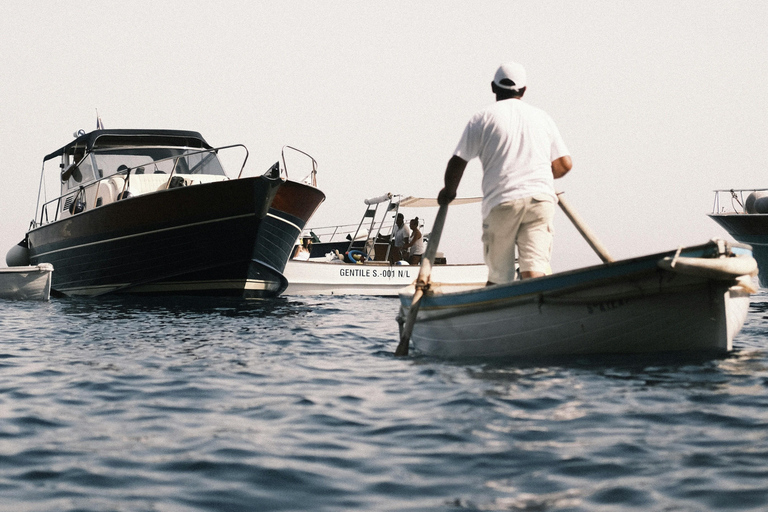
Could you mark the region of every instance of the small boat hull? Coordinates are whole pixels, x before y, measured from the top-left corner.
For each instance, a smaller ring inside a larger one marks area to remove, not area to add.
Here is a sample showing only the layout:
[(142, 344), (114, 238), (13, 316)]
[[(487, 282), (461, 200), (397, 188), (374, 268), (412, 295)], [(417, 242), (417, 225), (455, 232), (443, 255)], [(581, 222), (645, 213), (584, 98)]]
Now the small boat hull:
[[(401, 290), (414, 282), (419, 272), (419, 266), (403, 265), (390, 265), (385, 262), (368, 261), (364, 264), (356, 264), (339, 262), (290, 260), (285, 267), (285, 275), (289, 283), (284, 295), (360, 295), (397, 297)], [(481, 264), (453, 264), (433, 266), (433, 277), (443, 285), (443, 290), (460, 291), (483, 287), (487, 281), (488, 271), (486, 266)]]
[(0, 299), (13, 300), (27, 300), (48, 301), (50, 296), (53, 267), (48, 264), (42, 264), (33, 266), (21, 266), (4, 268), (0, 269)]
[[(424, 354), (447, 358), (477, 358), (490, 359), (539, 356), (665, 352), (677, 351), (726, 352), (732, 349), (733, 339), (743, 326), (749, 307), (750, 284), (727, 274), (714, 278), (665, 269), (663, 261), (676, 253), (672, 252), (601, 265), (540, 278), (466, 292), (442, 294), (439, 289), (423, 297), (411, 337), (415, 348)], [(413, 289), (401, 295), (401, 319), (407, 315)], [(686, 251), (684, 255), (690, 258), (708, 251), (709, 245)]]

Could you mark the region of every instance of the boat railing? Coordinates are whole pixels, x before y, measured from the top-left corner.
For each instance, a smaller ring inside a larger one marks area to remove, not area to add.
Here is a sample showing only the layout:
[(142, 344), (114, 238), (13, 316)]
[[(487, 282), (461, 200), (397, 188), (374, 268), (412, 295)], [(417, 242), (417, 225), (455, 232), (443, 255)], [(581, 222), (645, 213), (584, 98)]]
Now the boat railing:
[[(753, 188), (749, 189), (719, 189), (714, 191), (715, 195), (712, 214), (721, 214), (734, 213), (741, 214), (745, 213), (746, 198), (751, 194), (757, 192), (768, 192), (768, 188)], [(727, 209), (726, 204), (730, 204), (730, 210)]]
[(365, 200), (366, 209), (359, 223), (324, 227), (317, 227), (307, 228), (301, 233), (301, 238), (309, 238), (315, 244), (339, 244), (344, 252), (357, 248), (364, 248), (366, 259), (389, 260), (391, 248), (391, 240), (401, 196), (389, 193), (382, 196)]
[(284, 170), (287, 178), (288, 176), (288, 168), (285, 157), (285, 150), (289, 149), (302, 154), (309, 158), (312, 164), (312, 169), (309, 175), (302, 180), (303, 181), (310, 184), (314, 187), (317, 187), (316, 174), (317, 176), (317, 162), (312, 156), (305, 152), (294, 147), (288, 145), (284, 145), (281, 151), (281, 156)]
[[(60, 213), (67, 211), (71, 216), (92, 209), (120, 200), (145, 193), (173, 188), (178, 181), (174, 181), (174, 177), (179, 178), (177, 170), (179, 160), (199, 154), (208, 153), (215, 156), (221, 151), (238, 147), (244, 149), (245, 154), (238, 178), (241, 176), (249, 155), (247, 148), (242, 143), (214, 148), (190, 151), (183, 154), (156, 160), (131, 167), (124, 167), (113, 173), (95, 180), (85, 185), (80, 185), (77, 190), (71, 190), (41, 205), (39, 220), (33, 219), (30, 226), (31, 229), (59, 220)], [(162, 174), (162, 179), (157, 181), (150, 191), (139, 191), (131, 188), (130, 181), (133, 176), (134, 181), (143, 179), (147, 176), (156, 176)], [(115, 182), (115, 178), (122, 179), (122, 187), (112, 200), (105, 202), (103, 196), (99, 196), (101, 188)], [(172, 168), (166, 180), (166, 173), (160, 170), (158, 164), (173, 160)], [(148, 167), (153, 167), (158, 174), (143, 175), (144, 170)], [(229, 179), (226, 175), (221, 179)], [(208, 181), (200, 179), (200, 183)]]
[(306, 228), (302, 233), (301, 238), (308, 238), (312, 239), (313, 243), (329, 243), (345, 241), (351, 241), (357, 232), (356, 240), (365, 240), (370, 236), (368, 230), (358, 231), (359, 224), (347, 224), (343, 225), (329, 226)]

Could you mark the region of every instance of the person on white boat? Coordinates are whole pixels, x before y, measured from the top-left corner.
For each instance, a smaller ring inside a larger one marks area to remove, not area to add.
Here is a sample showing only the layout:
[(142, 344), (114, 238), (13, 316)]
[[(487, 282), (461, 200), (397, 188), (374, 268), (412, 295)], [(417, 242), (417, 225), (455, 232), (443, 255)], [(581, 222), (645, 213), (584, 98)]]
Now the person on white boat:
[(411, 234), (409, 229), (404, 222), (404, 215), (401, 213), (397, 213), (396, 222), (393, 235), (393, 246), (390, 255), (390, 262), (394, 263), (398, 261), (403, 260), (408, 256), (405, 250), (405, 246)]
[(410, 265), (420, 265), (425, 248), (423, 238), (423, 236), (418, 227), (419, 220), (418, 217), (410, 220), (411, 237), (404, 247), (409, 249), (409, 256), (408, 261)]
[(310, 258), (311, 250), (311, 239), (307, 237), (302, 240), (302, 244), (297, 247), (293, 257), (294, 260), (307, 260)]
[(554, 180), (565, 176), (573, 167), (570, 154), (552, 118), (545, 112), (522, 101), (527, 82), (526, 72), (521, 64), (510, 62), (499, 66), (492, 82), (492, 91), (496, 96), (496, 102), (472, 116), (446, 169), (444, 179), (445, 185), (438, 195), (438, 204), (447, 205), (456, 197), (457, 189), (468, 161), (476, 157), (480, 159), (483, 171), (483, 201), (482, 205), (484, 258), (489, 270), (488, 284), (513, 282), (515, 275), (515, 245), (519, 254), (519, 270), (521, 279), (545, 276), (549, 271), (554, 229), (553, 220), (557, 198), (554, 188)]

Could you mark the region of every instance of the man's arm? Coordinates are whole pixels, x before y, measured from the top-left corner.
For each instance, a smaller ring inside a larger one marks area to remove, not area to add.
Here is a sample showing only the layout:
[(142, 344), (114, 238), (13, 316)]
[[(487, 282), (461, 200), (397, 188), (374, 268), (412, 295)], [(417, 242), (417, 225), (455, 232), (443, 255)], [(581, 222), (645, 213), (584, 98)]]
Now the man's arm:
[(444, 180), (445, 185), (443, 189), (439, 192), (437, 200), (439, 205), (448, 205), (456, 196), (458, 187), (462, 178), (467, 162), (458, 156), (454, 155), (449, 161), (446, 168)]
[(564, 176), (571, 170), (572, 166), (572, 160), (570, 156), (566, 155), (557, 159), (552, 162), (551, 166), (554, 179), (562, 178)]

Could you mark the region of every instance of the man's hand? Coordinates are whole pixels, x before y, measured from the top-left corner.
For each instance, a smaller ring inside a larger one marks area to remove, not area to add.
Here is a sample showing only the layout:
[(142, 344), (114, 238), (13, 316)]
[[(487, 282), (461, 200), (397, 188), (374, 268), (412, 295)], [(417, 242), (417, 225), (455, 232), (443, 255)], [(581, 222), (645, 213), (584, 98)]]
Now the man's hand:
[(437, 199), (439, 205), (447, 205), (455, 199), (458, 187), (467, 164), (467, 162), (461, 158), (454, 155), (449, 161), (446, 170), (444, 180), (445, 186), (440, 192)]
[(558, 179), (564, 176), (571, 170), (572, 166), (572, 160), (570, 156), (564, 156), (557, 159), (551, 163), (551, 166), (554, 179)]
[(439, 205), (447, 205), (454, 200), (456, 196), (456, 192), (455, 190), (451, 192), (444, 188), (439, 192), (437, 199)]

